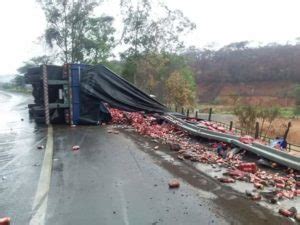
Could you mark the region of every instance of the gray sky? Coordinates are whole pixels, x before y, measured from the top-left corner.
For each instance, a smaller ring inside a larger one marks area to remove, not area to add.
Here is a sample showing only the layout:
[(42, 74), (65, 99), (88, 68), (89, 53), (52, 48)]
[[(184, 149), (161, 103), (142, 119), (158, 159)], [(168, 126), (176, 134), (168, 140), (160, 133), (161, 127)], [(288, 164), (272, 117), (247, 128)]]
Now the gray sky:
[[(300, 36), (300, 0), (183, 0), (164, 0), (169, 7), (180, 9), (197, 25), (197, 29), (184, 38), (187, 46), (192, 45), (203, 47), (210, 43), (215, 42), (220, 46), (231, 42), (247, 40), (264, 43), (271, 42), (285, 43)], [(0, 71), (0, 75), (16, 73), (16, 69), (22, 65), (22, 62), (27, 60), (31, 57), (46, 53), (46, 48), (39, 43), (38, 39), (42, 34), (46, 24), (43, 14), (35, 0), (3, 0), (0, 4), (0, 25), (2, 33), (0, 36), (0, 60), (1, 64)], [(103, 11), (111, 12), (114, 17), (119, 18), (118, 7), (119, 0), (107, 0), (104, 6), (102, 7)]]

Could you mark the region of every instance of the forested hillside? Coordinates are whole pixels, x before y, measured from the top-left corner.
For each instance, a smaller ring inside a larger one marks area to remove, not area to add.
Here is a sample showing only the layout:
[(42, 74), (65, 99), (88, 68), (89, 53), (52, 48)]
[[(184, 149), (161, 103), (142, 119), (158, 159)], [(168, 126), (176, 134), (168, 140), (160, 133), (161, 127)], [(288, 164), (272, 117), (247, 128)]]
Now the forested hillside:
[(271, 102), (284, 106), (293, 104), (294, 92), (295, 87), (300, 81), (300, 44), (290, 45), (285, 45), (271, 44), (260, 47), (248, 47), (249, 42), (240, 42), (238, 43), (233, 43), (216, 51), (206, 49), (201, 50), (190, 48), (185, 54), (195, 74), (199, 89), (199, 98), (200, 102), (225, 101), (222, 103), (230, 103), (226, 97), (237, 95), (248, 98), (251, 104), (254, 96), (264, 102)]

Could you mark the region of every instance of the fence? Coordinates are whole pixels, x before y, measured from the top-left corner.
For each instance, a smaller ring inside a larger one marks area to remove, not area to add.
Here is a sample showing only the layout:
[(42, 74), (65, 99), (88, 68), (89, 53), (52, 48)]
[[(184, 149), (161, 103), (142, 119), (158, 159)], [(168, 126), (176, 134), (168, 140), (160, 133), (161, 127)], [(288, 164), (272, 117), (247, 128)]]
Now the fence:
[[(206, 115), (206, 118), (201, 118), (199, 117), (200, 111), (193, 109), (192, 110), (188, 109), (181, 108), (181, 114), (186, 115), (187, 117), (199, 119), (205, 119), (225, 128), (226, 129), (231, 131), (231, 130), (237, 135), (241, 135), (246, 133), (246, 131), (242, 129), (235, 127), (233, 127), (233, 121), (229, 121), (231, 122), (229, 124), (224, 122), (212, 120), (213, 111), (211, 107)], [(300, 152), (300, 145), (293, 144), (291, 143), (287, 143), (287, 150), (290, 151)], [(273, 138), (265, 136), (260, 136), (260, 139), (264, 140), (269, 142), (275, 138)], [(251, 135), (255, 137), (258, 137), (258, 126), (256, 126), (256, 132), (249, 133), (247, 134)], [(175, 112), (178, 112), (178, 110), (175, 106)]]

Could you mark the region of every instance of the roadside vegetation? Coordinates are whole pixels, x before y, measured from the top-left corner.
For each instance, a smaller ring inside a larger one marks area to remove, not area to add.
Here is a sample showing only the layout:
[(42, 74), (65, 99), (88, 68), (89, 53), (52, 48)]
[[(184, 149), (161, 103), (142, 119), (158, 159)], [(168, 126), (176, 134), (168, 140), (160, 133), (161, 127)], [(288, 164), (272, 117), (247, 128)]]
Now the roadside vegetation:
[(7, 91), (17, 92), (24, 93), (30, 93), (31, 91), (31, 89), (25, 85), (24, 77), (21, 75), (16, 75), (11, 81), (7, 82), (0, 83), (0, 89)]
[[(119, 11), (121, 25), (115, 26), (115, 18), (108, 13), (101, 11), (102, 1), (98, 0), (82, 1), (78, 0), (68, 1), (37, 0), (44, 12), (47, 26), (40, 40), (42, 44), (48, 47), (50, 54), (35, 57), (26, 61), (19, 69), (17, 78), (6, 88), (22, 89), (25, 84), (20, 81), (28, 68), (42, 64), (84, 63), (89, 64), (104, 64), (147, 93), (155, 96), (156, 99), (173, 108), (182, 108), (199, 109), (204, 112), (211, 108), (217, 113), (235, 114), (244, 130), (253, 131), (256, 120), (261, 122), (260, 135), (271, 133), (272, 124), (280, 117), (295, 119), (300, 113), (300, 69), (299, 65), (300, 57), (300, 40), (282, 45), (273, 43), (262, 45), (245, 41), (234, 43), (218, 48), (213, 44), (200, 49), (192, 46), (185, 46), (182, 38), (197, 27), (179, 10), (171, 9), (166, 5), (156, 0), (120, 0)], [(267, 83), (277, 82), (278, 87), (256, 88), (257, 83)], [(227, 83), (231, 85), (225, 91)]]
[[(44, 63), (50, 64), (77, 63), (97, 64), (102, 63), (149, 94), (155, 95), (157, 99), (170, 106), (185, 107), (195, 107), (204, 103), (224, 106), (224, 112), (233, 114), (234, 110), (228, 110), (225, 103), (223, 99), (218, 96), (220, 88), (228, 82), (237, 86), (251, 82), (278, 81), (289, 81), (295, 84), (300, 81), (299, 76), (300, 69), (297, 63), (300, 59), (300, 43), (297, 39), (293, 44), (280, 45), (273, 43), (262, 45), (245, 41), (234, 43), (218, 48), (213, 44), (200, 49), (192, 46), (184, 46), (183, 37), (196, 28), (194, 23), (179, 10), (175, 10), (156, 0), (119, 0), (119, 26), (115, 25), (116, 19), (107, 12), (101, 11), (102, 1), (98, 0), (81, 1), (77, 0), (68, 1), (37, 0), (44, 12), (47, 22), (47, 26), (40, 40), (42, 44), (48, 46), (50, 54), (26, 60), (18, 72), (22, 75), (30, 67)], [(299, 88), (294, 91), (283, 87), (271, 94), (280, 99), (278, 106), (283, 108), (279, 110), (282, 116), (293, 116), (300, 111), (299, 101), (295, 100), (299, 94)], [(257, 96), (265, 94), (248, 88), (233, 93), (238, 96)], [(202, 85), (207, 86), (207, 82), (211, 84), (206, 93), (202, 92)], [(281, 104), (282, 99), (286, 99), (286, 105)], [(217, 108), (222, 111), (222, 106)]]

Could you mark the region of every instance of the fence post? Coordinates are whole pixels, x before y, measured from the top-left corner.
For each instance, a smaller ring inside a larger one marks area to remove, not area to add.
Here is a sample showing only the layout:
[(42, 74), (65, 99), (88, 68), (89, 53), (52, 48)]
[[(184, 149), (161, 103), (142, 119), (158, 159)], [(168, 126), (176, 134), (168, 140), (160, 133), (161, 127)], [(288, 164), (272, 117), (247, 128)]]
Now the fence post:
[(255, 139), (258, 139), (259, 135), (259, 122), (256, 122), (255, 131)]
[(186, 116), (189, 117), (189, 109), (187, 109)]
[(286, 140), (289, 132), (290, 126), (291, 128), (291, 122), (289, 122), (288, 125), (287, 130), (286, 130), (283, 138), (285, 139), (283, 140)]
[(229, 130), (231, 131), (233, 127), (233, 121), (230, 121), (230, 125)]
[(184, 114), (184, 108), (182, 106), (181, 114), (185, 115)]
[(209, 121), (211, 121), (212, 109), (211, 107), (209, 110), (208, 122)]
[(198, 112), (197, 110), (195, 115), (196, 119), (198, 119)]
[(177, 105), (175, 105), (175, 112), (177, 112)]

